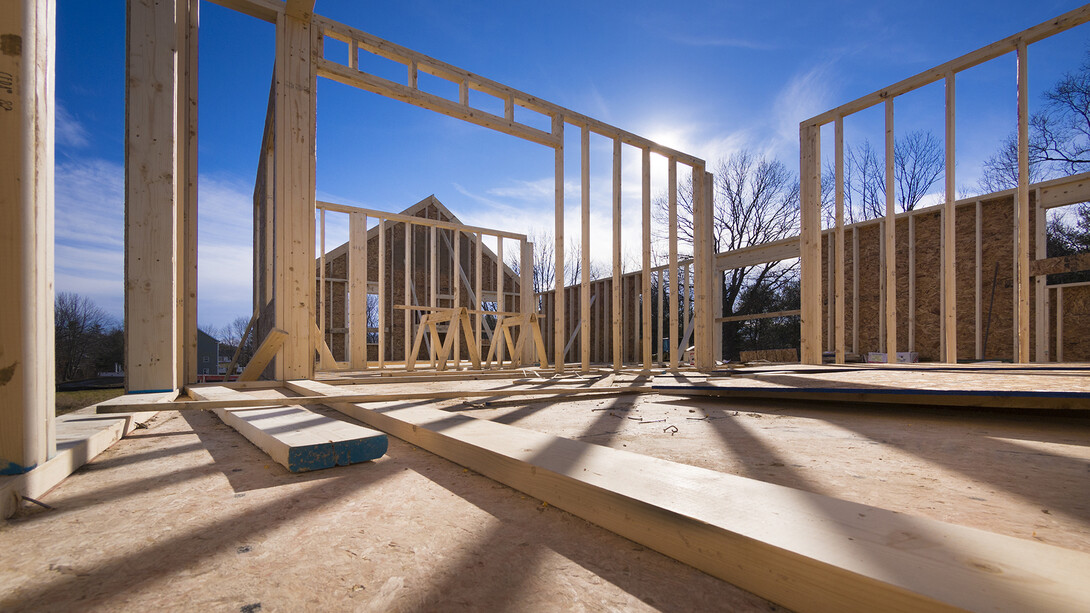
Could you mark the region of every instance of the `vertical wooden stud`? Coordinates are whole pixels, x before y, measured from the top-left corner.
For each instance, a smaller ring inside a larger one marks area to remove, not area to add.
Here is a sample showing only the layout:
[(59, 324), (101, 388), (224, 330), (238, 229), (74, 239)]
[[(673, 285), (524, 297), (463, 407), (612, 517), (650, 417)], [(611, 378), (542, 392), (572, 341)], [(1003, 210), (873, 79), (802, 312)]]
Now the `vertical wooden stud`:
[[(0, 278), (4, 291), (0, 293), (0, 399), (0, 475), (18, 474), (31, 470), (55, 454), (54, 415), (55, 393), (54, 314), (54, 156), (55, 2), (48, 0), (6, 2), (0, 5), (0, 31), (5, 47), (0, 56), (0, 195)], [(154, 195), (170, 196), (170, 183), (144, 186), (126, 185), (126, 195), (138, 192), (143, 223), (154, 223)], [(130, 83), (129, 95), (170, 108), (171, 94), (159, 99), (152, 87), (151, 74), (139, 73), (140, 83)], [(141, 21), (136, 26), (144, 36), (158, 31), (161, 21), (171, 21), (172, 15), (144, 7), (131, 7)], [(176, 378), (177, 369), (164, 368), (160, 374), (149, 365), (146, 381), (159, 386)], [(145, 324), (148, 337), (160, 333), (165, 338), (162, 345), (168, 348), (173, 329)], [(138, 144), (148, 153), (168, 153), (145, 139)], [(155, 107), (151, 105), (126, 113), (131, 121), (137, 113), (151, 113)], [(141, 258), (162, 245), (141, 245)], [(17, 54), (10, 47), (16, 39), (22, 47)], [(157, 156), (148, 159), (154, 163), (169, 163)], [(161, 128), (169, 135), (169, 126), (151, 126)], [(9, 500), (0, 505), (7, 510)], [(165, 360), (176, 354), (160, 356)]]
[(853, 309), (852, 332), (852, 352), (858, 355), (860, 351), (859, 342), (859, 324), (860, 320), (859, 307), (859, 233), (857, 225), (852, 230), (853, 268)]
[(835, 363), (840, 364), (845, 363), (845, 279), (844, 194), (844, 166), (843, 117), (838, 116), (834, 125), (835, 205), (835, 251), (833, 261), (835, 265), (835, 295), (834, 299), (835, 313), (833, 326), (834, 332)]
[[(403, 298), (405, 305), (413, 305), (411, 290), (412, 276), (412, 250), (413, 237), (412, 224), (404, 223), (405, 232), (404, 243)], [(403, 313), (403, 337), (404, 359), (407, 364), (411, 351), (413, 335), (412, 326), (412, 312), (406, 309)], [(418, 356), (411, 356), (415, 359)]]
[(560, 115), (554, 115), (552, 119), (552, 135), (558, 139), (554, 151), (554, 207), (555, 273), (554, 294), (555, 306), (554, 335), (555, 369), (558, 374), (564, 373), (564, 350), (566, 332), (564, 314), (564, 285), (565, 281), (564, 254), (564, 159), (564, 118)]
[[(533, 244), (524, 239), (520, 239), (520, 312), (523, 317), (527, 317), (532, 313), (537, 313), (533, 288)], [(524, 350), (521, 358), (523, 364), (531, 364), (538, 353), (531, 347), (532, 335), (523, 344)], [(530, 330), (523, 328), (519, 334), (531, 334)], [(543, 369), (548, 364), (539, 364)]]
[(956, 97), (955, 92), (955, 74), (951, 72), (946, 75), (945, 84), (945, 199), (942, 217), (944, 230), (943, 247), (943, 274), (944, 284), (943, 293), (944, 299), (943, 306), (945, 362), (956, 363), (958, 354), (957, 347), (957, 323), (956, 314), (957, 294), (955, 234), (956, 209), (955, 120)]
[(474, 257), (474, 276), (475, 302), (473, 306), (474, 310), (478, 311), (475, 316), (475, 337), (477, 345), (478, 355), (483, 355), (482, 330), (483, 314), (479, 312), (483, 309), (484, 289), (482, 282), (483, 254), (483, 236), (481, 232), (475, 234)]
[(378, 315), (377, 319), (378, 329), (378, 345), (377, 362), (380, 369), (384, 368), (385, 362), (386, 334), (387, 327), (386, 316), (387, 309), (386, 294), (386, 277), (387, 273), (386, 258), (386, 220), (380, 218), (378, 224), (378, 268), (377, 272), (378, 290), (377, 298), (378, 306)]
[[(1039, 275), (1033, 279), (1035, 295), (1035, 362), (1050, 362), (1049, 354), (1048, 331), (1048, 304), (1047, 275)], [(1041, 195), (1039, 187), (1035, 192), (1035, 259), (1043, 259), (1047, 258), (1046, 209), (1041, 204)]]
[(981, 319), (983, 315), (983, 310), (981, 298), (982, 283), (983, 279), (984, 254), (983, 245), (980, 240), (980, 235), (983, 224), (983, 207), (978, 199), (977, 204), (977, 232), (976, 251), (977, 255), (976, 276), (973, 283), (976, 283), (976, 292), (973, 293), (973, 301), (976, 302), (976, 314), (974, 314), (973, 319), (976, 324), (977, 341), (976, 354), (978, 360), (984, 360), (983, 323)]
[(714, 237), (714, 177), (700, 165), (700, 198), (695, 202), (700, 206), (694, 206), (694, 261), (695, 271), (694, 280), (695, 288), (694, 307), (696, 343), (695, 367), (704, 371), (713, 369), (719, 356), (714, 355), (717, 345), (712, 336), (719, 333), (719, 326), (715, 320), (717, 312), (716, 304), (721, 302), (721, 291), (720, 284), (716, 282), (716, 273)]
[(364, 213), (352, 212), (349, 221), (349, 248), (350, 260), (347, 268), (349, 275), (349, 339), (351, 344), (350, 355), (351, 368), (358, 370), (368, 368), (367, 355), (367, 330), (368, 326), (367, 291), (367, 246), (367, 217)]
[(888, 363), (896, 363), (897, 341), (896, 284), (895, 198), (896, 194), (895, 174), (894, 117), (894, 107), (892, 98), (885, 101), (885, 163), (886, 211), (884, 232), (885, 240), (884, 260), (885, 264), (885, 312), (886, 341), (885, 345)]
[[(178, 263), (184, 261), (184, 161), (177, 156), (184, 132), (184, 61), (180, 67), (174, 51), (184, 45), (176, 24), (184, 0), (151, 3), (128, 2), (128, 49), (126, 71), (126, 92), (125, 259), (126, 387), (128, 392), (161, 391), (180, 388), (184, 379), (183, 341), (179, 333), (184, 315), (178, 311), (184, 300), (185, 273), (180, 274)], [(4, 112), (5, 119), (27, 120), (4, 134), (10, 147), (21, 146), (19, 157), (11, 156), (10, 170), (21, 173), (42, 161), (33, 158), (43, 152), (45, 129), (38, 122), (53, 120), (37, 98), (53, 95), (53, 86), (31, 61), (52, 68), (47, 49), (39, 46), (44, 39), (52, 43), (53, 34), (37, 31), (47, 26), (46, 11), (56, 11), (52, 3), (27, 5), (17, 1), (4, 5), (14, 14), (5, 27), (29, 29), (14, 35), (24, 39), (22, 56), (3, 54), (10, 80), (19, 79), (10, 86), (12, 102), (21, 105), (21, 112)], [(34, 210), (45, 196), (32, 190), (34, 174), (25, 181), (7, 183), (17, 196), (12, 201)], [(18, 267), (21, 256), (10, 261)], [(23, 245), (23, 239), (9, 244)], [(24, 306), (10, 312), (19, 313)]]
[(678, 365), (678, 355), (676, 349), (678, 334), (678, 296), (676, 291), (678, 278), (677, 195), (677, 158), (671, 157), (668, 163), (668, 247), (669, 307), (668, 321), (670, 322), (669, 331), (670, 346), (669, 353), (669, 368), (676, 373)]
[(645, 370), (649, 370), (652, 366), (652, 335), (651, 306), (652, 302), (651, 279), (651, 216), (650, 149), (645, 147), (642, 151), (642, 187), (641, 191), (642, 201), (642, 262), (641, 277), (642, 365)]
[[(504, 240), (502, 236), (497, 236), (496, 265), (496, 310), (503, 313), (506, 309), (505, 280), (503, 244)], [(496, 320), (496, 328), (493, 335), (493, 342), (498, 342), (501, 340), (495, 332), (499, 330), (504, 317), (503, 315), (497, 315)], [(497, 350), (497, 358), (500, 363), (504, 362), (506, 346), (504, 343), (500, 343)]]
[(277, 379), (311, 378), (314, 368), (314, 349), (311, 340), (312, 325), (311, 320), (315, 294), (314, 216), (315, 72), (312, 60), (312, 31), (310, 22), (281, 14), (277, 19), (275, 73), (276, 77), (275, 134), (274, 145), (275, 169), (274, 260), (276, 269), (274, 291), (274, 324), (289, 334), (273, 367), (273, 376)]
[(916, 341), (916, 249), (916, 215), (909, 215), (907, 220), (908, 226), (908, 308), (907, 316), (908, 324), (907, 336), (908, 334), (907, 347), (908, 351), (915, 351)]
[(612, 308), (612, 332), (613, 366), (614, 370), (619, 371), (623, 365), (622, 308), (622, 247), (621, 218), (622, 214), (621, 199), (621, 175), (622, 145), (619, 138), (615, 138), (613, 142), (613, 183), (612, 187), (613, 209), (612, 213), (613, 235), (612, 241), (613, 253), (613, 273), (611, 290)]
[(589, 372), (590, 366), (590, 244), (591, 239), (590, 224), (590, 167), (589, 163), (590, 153), (590, 126), (584, 125), (581, 130), (581, 262), (580, 307), (581, 314), (580, 321), (580, 355), (582, 372)]
[(800, 129), (800, 198), (801, 220), (800, 245), (801, 287), (800, 316), (801, 322), (801, 362), (805, 364), (822, 364), (821, 341), (822, 337), (821, 306), (821, 259), (820, 162), (820, 126), (802, 125)]
[(1029, 261), (1029, 227), (1028, 122), (1028, 68), (1027, 45), (1023, 39), (1017, 43), (1017, 70), (1018, 146), (1017, 157), (1018, 165), (1017, 208), (1018, 232), (1016, 242), (1017, 255), (1016, 282), (1017, 317), (1016, 322), (1017, 351), (1016, 362), (1021, 363), (1030, 362), (1029, 325), (1029, 288), (1030, 284)]

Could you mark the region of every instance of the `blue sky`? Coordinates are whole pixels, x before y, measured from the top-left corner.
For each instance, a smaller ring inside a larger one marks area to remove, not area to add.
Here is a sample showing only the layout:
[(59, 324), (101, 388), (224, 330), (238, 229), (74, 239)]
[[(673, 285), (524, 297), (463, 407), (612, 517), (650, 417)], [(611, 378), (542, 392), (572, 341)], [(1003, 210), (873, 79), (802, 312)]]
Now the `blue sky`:
[[(799, 121), (1080, 6), (1077, 2), (1050, 0), (1030, 2), (646, 2), (368, 2), (317, 0), (318, 13), (713, 162), (743, 147), (780, 160), (797, 172)], [(319, 199), (396, 211), (433, 193), (466, 223), (523, 232), (552, 231), (553, 156), (550, 149), (319, 78), (317, 187)], [(120, 320), (123, 309), (124, 2), (60, 2), (57, 20), (57, 290), (86, 294)], [(201, 6), (199, 322), (219, 326), (250, 312), (250, 251), (252, 191), (272, 68), (274, 26), (205, 2)], [(1012, 53), (958, 77), (958, 195), (972, 193), (981, 164), (1015, 126), (1014, 59)], [(1031, 108), (1061, 74), (1079, 66), (1090, 44), (1090, 27), (1085, 25), (1030, 47)], [(610, 252), (610, 142), (592, 138), (592, 255), (605, 262)], [(897, 102), (897, 133), (927, 128), (942, 136), (942, 87), (938, 83)], [(639, 252), (639, 153), (625, 148), (624, 250)], [(566, 188), (568, 234), (577, 233), (579, 205), (578, 131), (568, 126)], [(846, 120), (847, 142), (881, 141), (881, 108)], [(330, 214), (327, 246), (344, 241), (347, 222)], [(653, 192), (665, 187), (665, 163), (654, 156)], [(377, 61), (364, 65), (382, 76), (402, 74), (399, 68)], [(831, 155), (831, 132), (827, 133), (823, 155)]]

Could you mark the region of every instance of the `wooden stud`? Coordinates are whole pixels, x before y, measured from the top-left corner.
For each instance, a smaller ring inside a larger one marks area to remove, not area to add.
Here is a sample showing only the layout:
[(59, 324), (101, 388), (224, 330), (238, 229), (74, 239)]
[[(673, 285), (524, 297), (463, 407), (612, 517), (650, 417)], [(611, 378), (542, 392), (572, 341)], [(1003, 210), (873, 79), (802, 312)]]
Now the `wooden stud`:
[(552, 118), (552, 136), (558, 141), (554, 146), (554, 229), (555, 273), (554, 296), (555, 305), (554, 333), (555, 369), (558, 374), (563, 373), (565, 357), (563, 353), (565, 333), (564, 306), (564, 285), (565, 281), (564, 254), (565, 247), (564, 230), (564, 117), (555, 114)]
[(1029, 252), (1029, 214), (1028, 117), (1028, 62), (1026, 41), (1017, 42), (1017, 67), (1018, 149), (1017, 153), (1018, 169), (1018, 180), (1016, 201), (1017, 235), (1016, 239), (1017, 267), (1016, 290), (1017, 312), (1016, 326), (1017, 348), (1016, 362), (1025, 363), (1030, 361), (1029, 326), (1029, 295), (1030, 291)]
[[(1035, 306), (1035, 362), (1049, 362), (1048, 303), (1047, 276), (1043, 275), (1034, 276)], [(1046, 210), (1041, 204), (1041, 198), (1040, 189), (1037, 189), (1035, 195), (1035, 260), (1042, 260), (1047, 259)]]
[(641, 311), (642, 367), (646, 370), (650, 370), (652, 366), (652, 331), (651, 312), (652, 297), (651, 274), (651, 213), (650, 150), (645, 147), (642, 151), (642, 187), (641, 191), (642, 201), (642, 230)]
[(679, 336), (676, 344), (679, 355), (683, 354), (688, 349), (689, 339), (685, 332), (690, 328), (691, 314), (690, 297), (692, 288), (690, 264), (686, 263), (683, 267), (680, 289), (683, 296), (683, 315), (682, 319), (683, 327), (682, 332)]
[(943, 292), (944, 350), (944, 361), (948, 363), (957, 363), (957, 328), (956, 309), (957, 297), (955, 224), (956, 220), (955, 201), (956, 197), (955, 116), (956, 101), (955, 88), (955, 73), (948, 72), (945, 81), (945, 188), (946, 196), (942, 216), (944, 230), (943, 247), (943, 269), (942, 274), (944, 282)]
[(475, 235), (474, 264), (474, 287), (476, 292), (476, 296), (474, 302), (474, 309), (479, 312), (474, 315), (475, 321), (475, 340), (477, 347), (478, 354), (480, 354), (483, 347), (482, 340), (482, 323), (484, 315), (478, 311), (483, 309), (484, 289), (482, 282), (483, 252), (482, 233), (478, 232)]
[(888, 363), (896, 363), (897, 341), (896, 284), (895, 197), (896, 193), (895, 172), (895, 163), (894, 110), (893, 99), (888, 99), (885, 104), (885, 173), (886, 201), (885, 248), (884, 254), (885, 266), (885, 288), (886, 350)]
[(325, 320), (325, 314), (329, 307), (326, 298), (326, 228), (325, 209), (321, 209), (319, 213), (320, 241), (319, 264), (319, 301), (318, 325), (323, 341), (325, 338), (326, 323)]
[(664, 272), (661, 268), (656, 271), (657, 275), (656, 279), (658, 291), (658, 329), (657, 342), (655, 345), (655, 352), (659, 366), (664, 366), (663, 341), (665, 334), (665, 301), (664, 278)]
[[(0, 295), (0, 433), (0, 475), (17, 475), (43, 465), (57, 452), (54, 431), (55, 379), (54, 330), (54, 99), (56, 3), (51, 0), (5, 2), (0, 7), (0, 31), (4, 47), (0, 57), (0, 174), (0, 282), (5, 290)], [(155, 74), (140, 74), (132, 60), (128, 70), (137, 83), (130, 82), (128, 94), (134, 103), (154, 101), (158, 104), (126, 110), (129, 124), (172, 104), (171, 94), (157, 98), (151, 79)], [(126, 184), (126, 194), (138, 196), (134, 211), (145, 224), (156, 224), (154, 196), (170, 197), (170, 182), (158, 181), (159, 185), (136, 185)], [(145, 7), (134, 7), (137, 32), (151, 35), (173, 16)], [(140, 328), (151, 342), (169, 348), (173, 329), (144, 320)], [(157, 385), (176, 382), (177, 370), (144, 365), (145, 382)], [(142, 259), (163, 250), (163, 245), (137, 243), (140, 268), (148, 273), (160, 269)], [(138, 151), (162, 154), (169, 153), (142, 138)], [(148, 157), (154, 168), (169, 168), (169, 156)], [(147, 126), (170, 135), (170, 117), (160, 126)], [(11, 495), (0, 501), (6, 517)], [(176, 352), (159, 356), (169, 363)], [(127, 163), (135, 168), (137, 159)]]
[(853, 266), (853, 287), (852, 291), (853, 295), (852, 346), (852, 352), (858, 355), (860, 351), (859, 340), (859, 325), (860, 321), (859, 306), (859, 232), (858, 227), (853, 227), (852, 232)]
[[(457, 309), (461, 307), (461, 295), (462, 289), (461, 284), (463, 271), (461, 261), (461, 244), (462, 234), (460, 230), (456, 230), (451, 232), (454, 243), (453, 248), (453, 259), (450, 274), (453, 279), (454, 288), (453, 293), (453, 307)], [(456, 339), (454, 342), (454, 360), (456, 370), (461, 368), (461, 358), (460, 353), (461, 341)]]
[(179, 2), (177, 9), (178, 40), (183, 43), (179, 56), (179, 62), (184, 68), (179, 79), (180, 99), (184, 107), (181, 117), (177, 155), (180, 160), (184, 160), (180, 183), (184, 225), (184, 258), (176, 263), (183, 286), (181, 293), (182, 301), (182, 316), (181, 337), (183, 341), (183, 380), (187, 383), (196, 382), (198, 363), (197, 347), (198, 331), (197, 315), (198, 215), (198, 76), (199, 2)]
[(981, 320), (983, 313), (981, 297), (984, 257), (984, 252), (980, 237), (983, 224), (983, 207), (978, 199), (977, 204), (976, 252), (977, 256), (974, 284), (976, 282), (976, 290), (973, 294), (973, 300), (976, 304), (976, 315), (972, 316), (976, 324), (976, 356), (978, 360), (984, 360), (983, 333), (984, 326)]
[(385, 364), (386, 331), (387, 327), (386, 316), (387, 307), (386, 298), (386, 276), (387, 272), (386, 259), (386, 223), (385, 219), (380, 219), (377, 226), (379, 235), (378, 246), (378, 292), (377, 296), (378, 310), (377, 322), (378, 326), (378, 339), (377, 362), (380, 369), (384, 368)]
[[(536, 314), (538, 310), (534, 304), (533, 279), (533, 269), (534, 265), (533, 254), (533, 244), (524, 239), (520, 243), (520, 304), (519, 311), (524, 317), (532, 314)], [(535, 353), (532, 344), (528, 342), (524, 344), (524, 351), (521, 358), (523, 364), (529, 364), (533, 361)], [(538, 353), (544, 356), (544, 347), (536, 342), (538, 349)], [(523, 328), (520, 332), (520, 340), (529, 333)], [(539, 359), (540, 367), (545, 368), (547, 364), (547, 358), (543, 361)], [(536, 335), (540, 336), (539, 327)]]
[(310, 22), (280, 14), (276, 24), (276, 88), (274, 156), (275, 169), (274, 196), (274, 257), (276, 264), (273, 325), (283, 329), (288, 335), (275, 366), (274, 375), (276, 379), (310, 378), (314, 368), (311, 317), (315, 295), (314, 242), (315, 75), (312, 59), (312, 30)]
[(407, 76), (408, 87), (413, 90), (418, 90), (418, 67), (416, 61), (410, 61), (408, 65), (408, 78)]
[[(434, 225), (429, 228), (429, 262), (428, 267), (429, 275), (428, 279), (429, 295), (429, 306), (433, 308), (438, 308), (438, 285), (439, 281), (438, 268), (437, 229)], [(437, 343), (434, 342), (429, 345), (429, 353), (432, 366), (436, 367), (437, 354), (438, 348)]]
[[(886, 259), (880, 255), (879, 264), (879, 311), (880, 315), (878, 323), (879, 329), (879, 337), (878, 344), (880, 348), (886, 348), (886, 341), (887, 319), (885, 315), (887, 308), (887, 301), (886, 286), (887, 282), (886, 269)], [(885, 254), (887, 243), (885, 229), (887, 222), (884, 218), (879, 218), (879, 254)]]
[(821, 258), (820, 163), (820, 128), (816, 125), (803, 124), (800, 128), (800, 196), (801, 218), (800, 246), (801, 316), (801, 344), (800, 359), (803, 364), (822, 364), (821, 343), (822, 336), (821, 323)]
[(838, 116), (835, 123), (834, 143), (835, 169), (835, 251), (833, 259), (835, 266), (835, 294), (834, 298), (835, 314), (833, 323), (834, 339), (835, 363), (841, 364), (845, 363), (845, 276), (844, 197), (844, 165), (843, 118)]
[(677, 161), (676, 157), (670, 157), (668, 163), (668, 259), (668, 276), (670, 289), (669, 296), (669, 316), (664, 318), (670, 322), (669, 333), (670, 344), (669, 357), (669, 368), (676, 372), (678, 368), (678, 355), (675, 349), (678, 332), (678, 296), (676, 291), (678, 280), (677, 194)]
[(1064, 340), (1064, 287), (1056, 287), (1056, 341), (1057, 345), (1056, 350), (1056, 356), (1057, 362), (1064, 362), (1064, 354), (1063, 350)]
[[(411, 292), (412, 274), (412, 253), (413, 233), (411, 224), (403, 221), (405, 230), (404, 247), (403, 299), (405, 304), (411, 304), (412, 300)], [(410, 358), (409, 351), (411, 346), (412, 332), (412, 316), (410, 311), (405, 311), (403, 315), (403, 345), (405, 354), (404, 359), (407, 363)]]
[(612, 213), (613, 235), (612, 239), (613, 255), (613, 272), (611, 289), (612, 307), (612, 331), (613, 365), (614, 370), (619, 371), (623, 367), (622, 306), (622, 239), (621, 224), (622, 220), (621, 191), (621, 177), (622, 147), (621, 140), (614, 138), (613, 143), (613, 177), (612, 187), (613, 209)]
[[(496, 297), (496, 308), (497, 312), (502, 312), (506, 311), (505, 272), (505, 266), (503, 262), (504, 255), (503, 251), (503, 237), (497, 237), (496, 264)], [(505, 357), (505, 346), (500, 342), (498, 349), (498, 359), (502, 363)], [(496, 325), (498, 329), (503, 320), (503, 315), (496, 314)], [(497, 340), (495, 332), (493, 334), (493, 343)]]
[(351, 345), (349, 355), (351, 367), (358, 370), (368, 368), (367, 351), (367, 330), (368, 326), (367, 291), (368, 246), (367, 233), (367, 216), (362, 213), (352, 213), (349, 220), (349, 247), (350, 259), (348, 267), (349, 277), (349, 323), (350, 329), (349, 338)]
[(588, 126), (583, 126), (581, 130), (581, 261), (580, 310), (581, 314), (580, 331), (580, 347), (581, 369), (584, 373), (590, 371), (590, 244), (591, 240), (590, 223), (590, 131)]
[(835, 234), (828, 236), (825, 256), (827, 276), (825, 290), (827, 306), (826, 310), (825, 345), (825, 351), (835, 352), (835, 304), (836, 298), (835, 289), (836, 285), (835, 266)]
[[(132, 1), (128, 3), (126, 98), (125, 259), (126, 387), (129, 392), (163, 391), (180, 388), (184, 380), (183, 343), (178, 308), (184, 301), (185, 274), (177, 265), (185, 260), (183, 200), (185, 167), (177, 152), (183, 137), (185, 112), (181, 97), (185, 86), (179, 83), (186, 68), (174, 51), (184, 45), (177, 27), (180, 6), (177, 0), (149, 5)], [(10, 86), (12, 101), (24, 106), (20, 112), (4, 112), (5, 118), (27, 120), (4, 133), (19, 134), (10, 144), (29, 148), (32, 157), (45, 153), (46, 144), (36, 142), (44, 133), (26, 133), (23, 126), (34, 127), (41, 121), (52, 121), (44, 99), (39, 104), (36, 97), (52, 96), (52, 86), (44, 82), (52, 62), (42, 43), (51, 44), (52, 34), (32, 30), (24, 33), (33, 44), (23, 44), (26, 56), (19, 60), (6, 53), (7, 73), (34, 88), (20, 91)], [(20, 11), (12, 16), (11, 27), (45, 28), (51, 4), (35, 5), (25, 21)], [(32, 207), (41, 196), (30, 189), (12, 201)], [(9, 167), (22, 173), (22, 167), (14, 157)], [(27, 60), (41, 62), (41, 66), (27, 65)], [(14, 191), (21, 182), (8, 183)], [(38, 185), (28, 177), (27, 187)], [(29, 164), (46, 163), (32, 158)], [(21, 240), (9, 244), (24, 244)]]
[(698, 168), (701, 175), (699, 207), (694, 206), (694, 257), (695, 275), (694, 316), (696, 320), (695, 333), (700, 342), (694, 343), (696, 348), (694, 359), (696, 368), (706, 371), (715, 368), (716, 362), (721, 356), (715, 354), (718, 344), (712, 335), (719, 335), (720, 326), (713, 321), (720, 314), (717, 305), (721, 303), (721, 286), (716, 280), (716, 267), (714, 261), (714, 178), (701, 164)]
[[(907, 314), (908, 326), (908, 351), (916, 351), (916, 230), (915, 215), (910, 215), (907, 220), (908, 224), (908, 310)], [(944, 293), (940, 289), (940, 294)], [(945, 238), (942, 243), (945, 244)]]

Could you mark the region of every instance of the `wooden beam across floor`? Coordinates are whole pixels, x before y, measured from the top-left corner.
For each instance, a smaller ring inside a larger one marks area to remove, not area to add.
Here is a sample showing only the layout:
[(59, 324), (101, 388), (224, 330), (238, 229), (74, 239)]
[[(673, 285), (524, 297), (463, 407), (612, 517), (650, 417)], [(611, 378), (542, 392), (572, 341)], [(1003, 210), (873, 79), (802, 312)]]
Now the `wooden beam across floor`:
[[(265, 407), (242, 409), (214, 409), (216, 415), (226, 424), (233, 428), (291, 472), (302, 472), (329, 468), (374, 460), (384, 455), (388, 447), (388, 437), (381, 432), (314, 412), (283, 398), (264, 398)], [(207, 386), (189, 390), (197, 398), (210, 401), (240, 399), (253, 400), (247, 393), (222, 386)]]
[[(768, 599), (799, 611), (1034, 610), (1087, 610), (1090, 596), (1082, 587), (1090, 568), (1090, 556), (1083, 553), (805, 492), (796, 489), (532, 431), (425, 406), (390, 403), (372, 410), (351, 402), (330, 402), (332, 407), (363, 422)], [(337, 394), (336, 387), (312, 381), (292, 381), (286, 385), (295, 392), (308, 395)]]

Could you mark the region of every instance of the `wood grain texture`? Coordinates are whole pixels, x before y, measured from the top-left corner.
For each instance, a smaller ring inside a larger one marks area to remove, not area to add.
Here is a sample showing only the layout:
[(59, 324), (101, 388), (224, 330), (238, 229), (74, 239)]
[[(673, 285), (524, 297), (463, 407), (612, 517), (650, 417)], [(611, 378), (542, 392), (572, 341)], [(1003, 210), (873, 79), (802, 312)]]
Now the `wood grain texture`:
[[(333, 403), (333, 407), (365, 423), (766, 598), (798, 611), (1035, 610), (1076, 610), (1090, 606), (1082, 581), (1090, 569), (1090, 555), (840, 500), (772, 484), (451, 413), (435, 408), (388, 405), (372, 411), (349, 403)], [(298, 391), (311, 394), (336, 391), (334, 386), (308, 381), (293, 384)]]
[[(291, 472), (304, 472), (374, 460), (384, 455), (388, 447), (388, 437), (381, 432), (314, 412), (300, 406), (283, 406), (288, 400), (269, 399), (267, 408), (231, 409), (214, 409), (215, 414), (226, 424), (233, 428)], [(246, 393), (220, 386), (192, 388), (189, 393), (203, 400), (227, 400), (247, 396)]]

